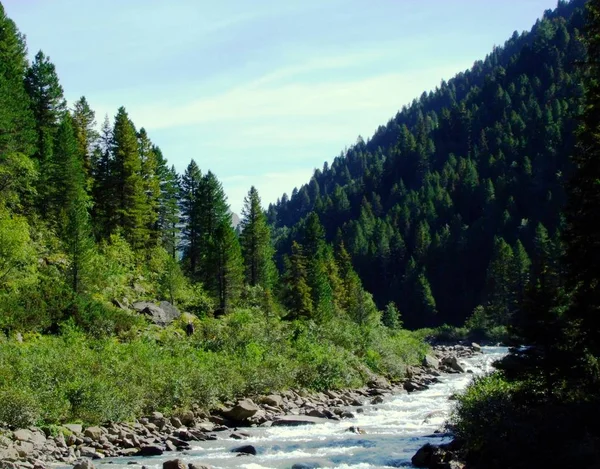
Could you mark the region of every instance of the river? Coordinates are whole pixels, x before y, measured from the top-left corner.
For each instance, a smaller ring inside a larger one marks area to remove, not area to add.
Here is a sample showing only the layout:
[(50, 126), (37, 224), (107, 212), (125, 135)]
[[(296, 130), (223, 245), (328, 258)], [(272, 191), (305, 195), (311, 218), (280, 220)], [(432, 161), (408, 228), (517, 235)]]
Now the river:
[[(143, 458), (119, 458), (95, 461), (97, 467), (103, 469), (134, 469), (133, 463), (141, 464), (150, 469), (161, 469), (164, 460), (180, 458), (187, 463), (206, 464), (218, 469), (238, 468), (251, 469), (276, 468), (291, 468), (293, 464), (304, 463), (309, 467), (345, 469), (371, 469), (410, 466), (410, 459), (425, 442), (440, 443), (448, 441), (433, 432), (440, 427), (450, 414), (454, 401), (448, 399), (451, 395), (464, 389), (474, 376), (482, 374), (492, 369), (492, 362), (508, 352), (505, 347), (483, 347), (484, 353), (460, 362), (473, 373), (444, 375), (440, 377), (440, 382), (432, 385), (425, 391), (387, 396), (382, 404), (362, 406), (360, 414), (357, 408), (349, 408), (356, 418), (310, 426), (242, 429), (252, 436), (243, 441), (226, 438), (230, 432), (222, 432), (223, 439), (192, 443), (192, 449), (181, 453), (167, 453), (161, 457)], [(257, 456), (239, 456), (229, 451), (235, 447), (248, 444), (253, 445), (257, 451)], [(356, 434), (346, 431), (351, 426), (357, 426), (364, 430), (366, 434)]]

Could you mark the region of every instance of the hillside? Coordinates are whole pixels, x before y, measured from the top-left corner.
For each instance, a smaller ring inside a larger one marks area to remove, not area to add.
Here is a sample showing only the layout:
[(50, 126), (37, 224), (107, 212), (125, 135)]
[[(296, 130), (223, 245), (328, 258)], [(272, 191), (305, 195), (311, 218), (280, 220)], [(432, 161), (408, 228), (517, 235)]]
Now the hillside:
[(379, 309), (391, 302), (396, 303), (407, 326), (414, 327), (464, 322), (479, 304), (478, 322), (507, 323), (523, 293), (533, 265), (542, 252), (555, 252), (565, 195), (562, 185), (570, 171), (568, 158), (574, 145), (574, 131), (582, 106), (581, 62), (586, 58), (580, 35), (584, 19), (583, 0), (568, 2), (561, 1), (554, 11), (547, 10), (528, 33), (516, 33), (501, 47), (495, 48), (486, 58), (429, 93), (423, 93), (365, 141), (359, 138), (355, 145), (316, 172), (309, 183), (269, 207), (268, 218), (275, 229), (279, 258), (291, 251), (292, 241), (300, 238), (307, 215), (314, 211), (324, 226), (327, 240), (337, 245), (344, 244), (366, 289), (372, 293)]

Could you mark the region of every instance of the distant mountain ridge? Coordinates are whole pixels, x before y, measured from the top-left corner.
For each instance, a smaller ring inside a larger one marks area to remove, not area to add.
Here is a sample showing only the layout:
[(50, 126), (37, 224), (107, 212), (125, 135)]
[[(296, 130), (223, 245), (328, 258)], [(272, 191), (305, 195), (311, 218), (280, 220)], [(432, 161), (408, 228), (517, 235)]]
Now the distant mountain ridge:
[[(366, 288), (372, 293), (380, 309), (391, 300), (399, 306), (406, 324), (412, 327), (463, 322), (479, 304), (510, 316), (515, 298), (522, 294), (529, 267), (539, 254), (542, 241), (549, 243), (559, 235), (564, 195), (562, 185), (570, 170), (568, 157), (572, 150), (583, 91), (579, 66), (586, 53), (579, 33), (584, 23), (584, 0), (560, 1), (556, 9), (546, 11), (529, 32), (514, 35), (466, 72), (460, 73), (431, 93), (424, 93), (382, 127), (367, 141), (360, 140), (330, 164), (315, 172), (309, 183), (268, 207), (269, 221), (276, 230), (279, 257), (290, 252), (292, 241), (298, 237), (307, 214), (316, 212), (325, 228), (328, 240), (336, 244), (344, 243)], [(498, 260), (504, 260), (508, 271), (500, 271)]]

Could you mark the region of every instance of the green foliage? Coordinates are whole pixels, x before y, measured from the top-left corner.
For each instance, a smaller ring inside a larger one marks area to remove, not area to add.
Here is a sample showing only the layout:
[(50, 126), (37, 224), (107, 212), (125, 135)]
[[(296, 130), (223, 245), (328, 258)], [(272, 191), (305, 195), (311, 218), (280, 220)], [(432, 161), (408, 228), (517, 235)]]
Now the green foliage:
[(29, 233), (29, 226), (25, 218), (17, 215), (12, 215), (6, 210), (0, 207), (0, 294), (5, 290), (16, 286), (15, 283), (25, 275), (35, 261), (35, 252), (32, 248)]

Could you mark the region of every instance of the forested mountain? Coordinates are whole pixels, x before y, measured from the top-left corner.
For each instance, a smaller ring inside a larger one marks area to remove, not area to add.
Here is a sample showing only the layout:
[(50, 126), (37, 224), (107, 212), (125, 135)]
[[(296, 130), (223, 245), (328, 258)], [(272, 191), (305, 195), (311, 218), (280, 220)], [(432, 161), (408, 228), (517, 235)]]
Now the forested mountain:
[(546, 11), (529, 32), (514, 35), (471, 68), (407, 105), (365, 142), (361, 137), (352, 147), (316, 172), (309, 183), (269, 207), (268, 218), (275, 231), (279, 255), (294, 254), (295, 244), (316, 214), (324, 227), (326, 240), (338, 246), (344, 246), (366, 289), (372, 293), (379, 308), (395, 302), (406, 324), (414, 327), (446, 323), (461, 324), (476, 310), (471, 323), (507, 324), (518, 305), (540, 253), (552, 252), (556, 258), (565, 197), (563, 185), (571, 170), (568, 157), (572, 153), (577, 117), (582, 111), (583, 90), (580, 65), (586, 58), (580, 32), (584, 24), (584, 0), (560, 1), (554, 11)]

